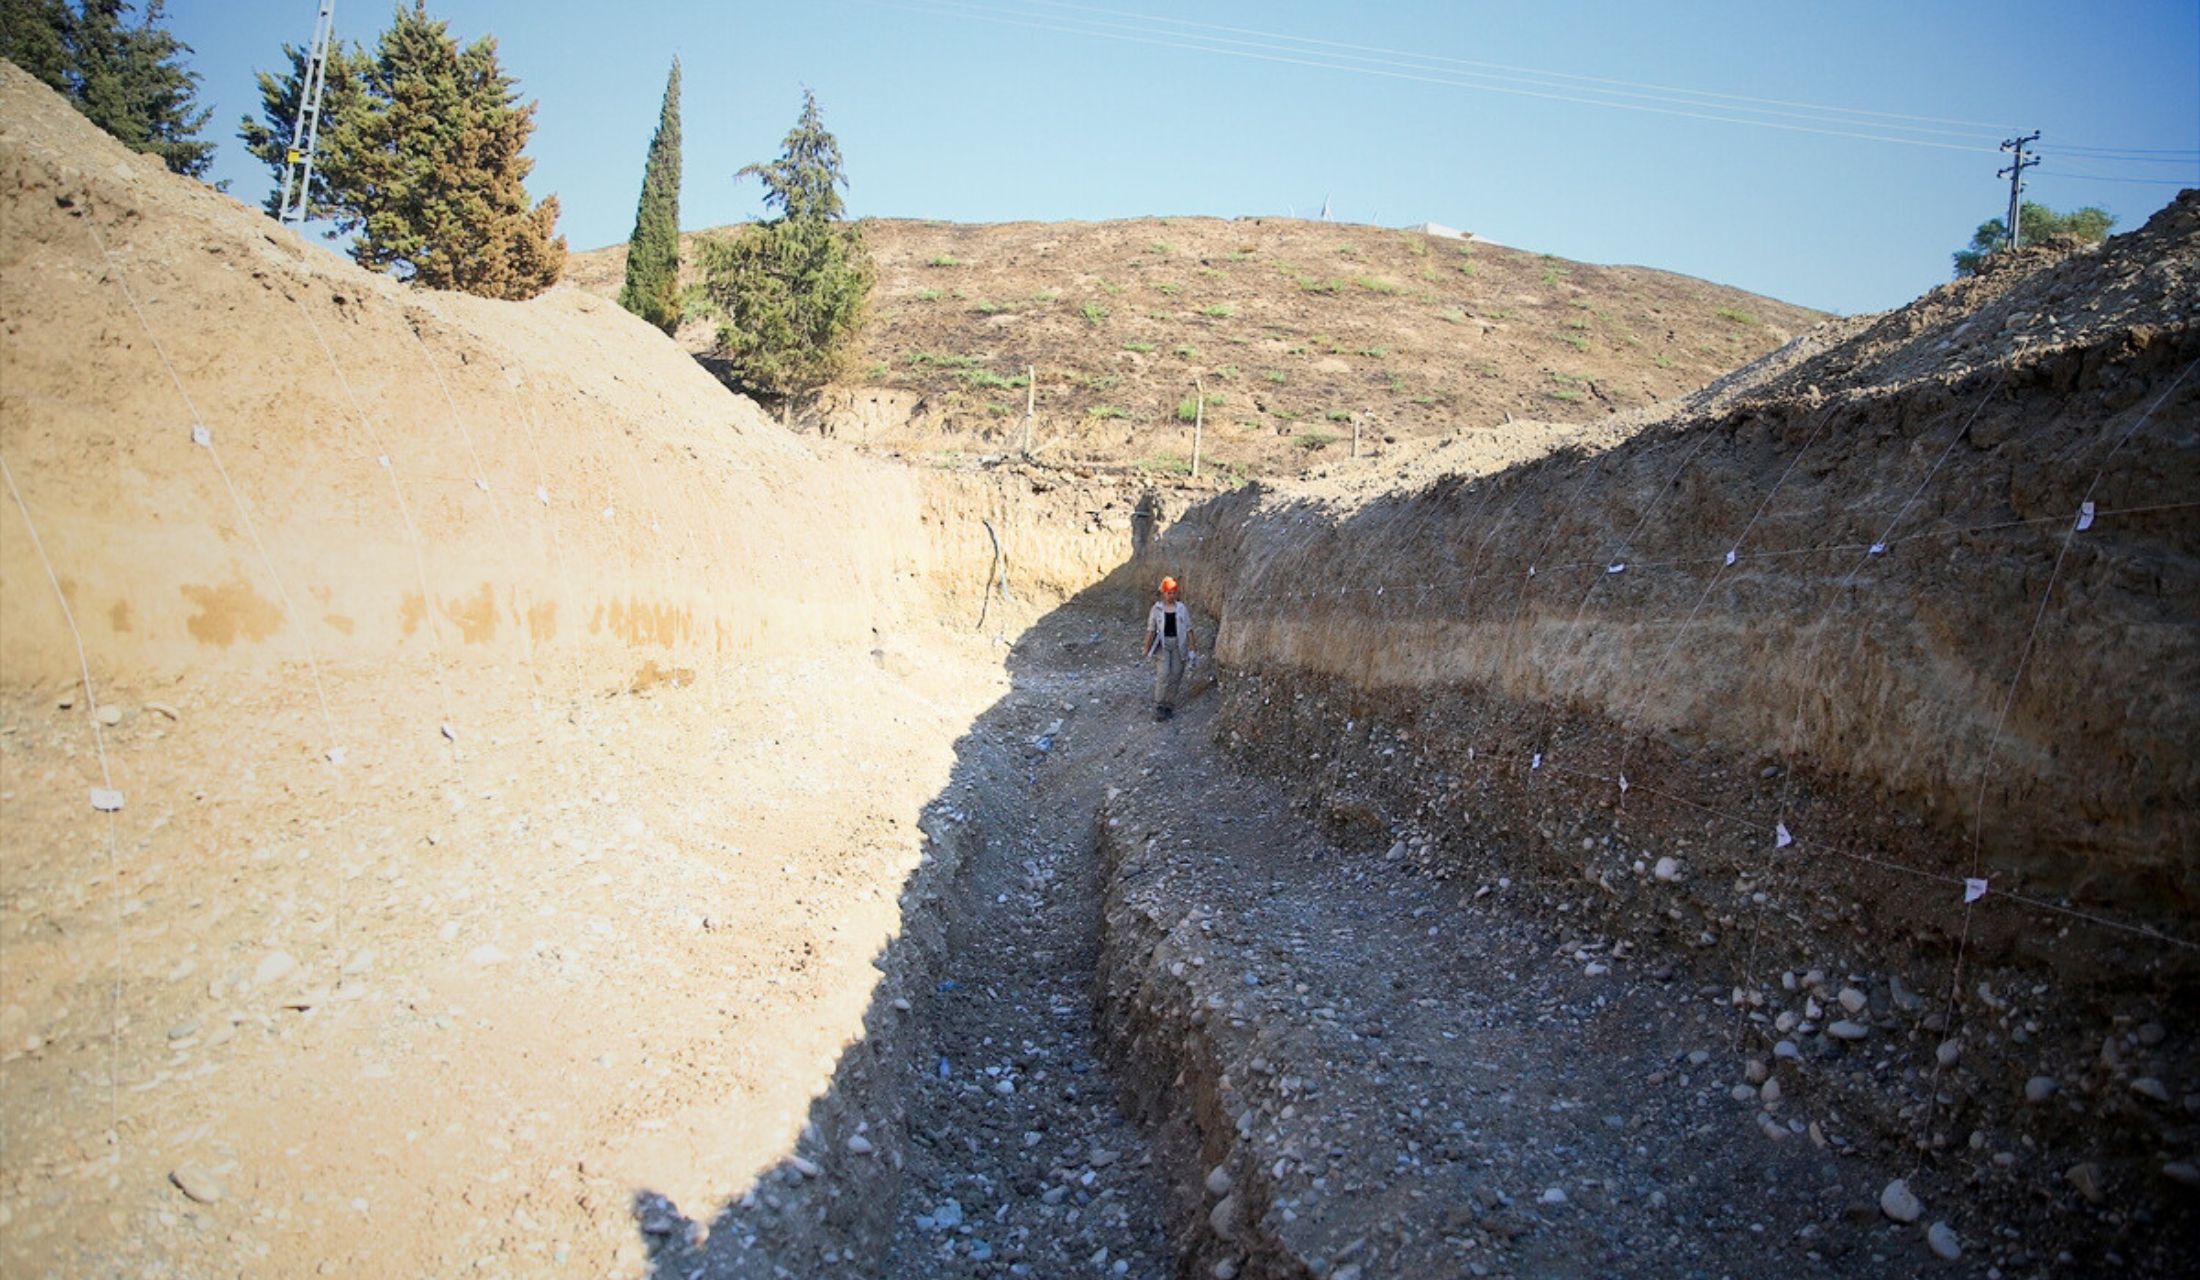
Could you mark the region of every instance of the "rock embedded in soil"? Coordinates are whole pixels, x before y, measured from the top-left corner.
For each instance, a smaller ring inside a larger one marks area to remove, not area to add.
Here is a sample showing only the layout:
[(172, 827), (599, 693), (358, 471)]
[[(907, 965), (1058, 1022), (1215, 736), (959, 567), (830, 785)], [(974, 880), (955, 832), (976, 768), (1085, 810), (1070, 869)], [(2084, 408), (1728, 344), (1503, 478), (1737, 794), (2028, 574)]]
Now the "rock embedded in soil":
[(1836, 1040), (1849, 1041), (1859, 1041), (1868, 1037), (1870, 1029), (1867, 1025), (1849, 1020), (1838, 1020), (1827, 1026), (1827, 1034)]
[(2084, 1162), (2073, 1166), (2066, 1171), (2065, 1178), (2084, 1200), (2097, 1205), (2106, 1197), (2102, 1175), (2098, 1166), (2090, 1162)]
[(196, 1162), (187, 1161), (178, 1165), (169, 1175), (169, 1179), (188, 1199), (201, 1204), (212, 1205), (221, 1201), (226, 1193), (222, 1183)]
[(1928, 1245), (1936, 1255), (1947, 1261), (1959, 1260), (1962, 1252), (1961, 1242), (1955, 1231), (1944, 1221), (1937, 1221), (1929, 1228), (1926, 1237)]
[(2025, 1101), (2031, 1105), (2042, 1105), (2049, 1101), (2059, 1090), (2059, 1084), (2049, 1076), (2035, 1076), (2028, 1079), (2024, 1088)]
[(1915, 1222), (1923, 1212), (1922, 1203), (1907, 1185), (1906, 1180), (1898, 1178), (1888, 1183), (1880, 1194), (1879, 1203), (1882, 1212), (1890, 1219), (1899, 1223), (1907, 1224)]

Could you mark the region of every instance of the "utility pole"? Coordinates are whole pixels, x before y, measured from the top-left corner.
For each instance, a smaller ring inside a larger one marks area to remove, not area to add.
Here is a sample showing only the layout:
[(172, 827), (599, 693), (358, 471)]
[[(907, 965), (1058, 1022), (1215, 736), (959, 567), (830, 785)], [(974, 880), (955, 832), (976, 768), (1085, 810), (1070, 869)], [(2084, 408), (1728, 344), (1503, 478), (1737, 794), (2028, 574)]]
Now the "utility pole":
[(292, 138), (287, 149), (278, 220), (285, 224), (302, 224), (309, 217), (310, 187), (329, 57), (333, 40), (333, 15), (336, 0), (320, 0), (313, 42), (306, 63)]
[(2008, 247), (2012, 249), (2020, 247), (2021, 236), (2019, 223), (2024, 170), (2040, 163), (2037, 156), (2026, 158), (2025, 148), (2040, 139), (2040, 133), (2035, 131), (2031, 134), (2003, 141), (1999, 150), (2015, 153), (2012, 163), (1998, 172), (1996, 177), (2008, 177), (2011, 183), (2007, 221)]

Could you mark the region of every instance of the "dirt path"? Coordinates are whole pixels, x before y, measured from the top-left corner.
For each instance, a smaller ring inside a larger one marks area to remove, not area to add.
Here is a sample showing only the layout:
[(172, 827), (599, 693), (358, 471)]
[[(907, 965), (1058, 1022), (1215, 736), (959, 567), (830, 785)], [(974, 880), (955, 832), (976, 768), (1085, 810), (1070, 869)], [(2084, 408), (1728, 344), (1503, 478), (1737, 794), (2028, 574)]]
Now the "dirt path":
[(1140, 675), (1112, 644), (1123, 623), (1096, 615), (1059, 615), (1021, 643), (1015, 695), (981, 724), (958, 775), (972, 790), (981, 841), (960, 884), (942, 975), (917, 1006), (926, 1032), (911, 1064), (909, 1126), (913, 1157), (884, 1274), (896, 1276), (1107, 1274), (1161, 1277), (1171, 1270), (1162, 1223), (1166, 1194), (1141, 1134), (1118, 1109), (1119, 1087), (1095, 1045), (1094, 973), (1098, 958), (1099, 876), (1091, 851), (1093, 815), (1112, 776), (1141, 752)]

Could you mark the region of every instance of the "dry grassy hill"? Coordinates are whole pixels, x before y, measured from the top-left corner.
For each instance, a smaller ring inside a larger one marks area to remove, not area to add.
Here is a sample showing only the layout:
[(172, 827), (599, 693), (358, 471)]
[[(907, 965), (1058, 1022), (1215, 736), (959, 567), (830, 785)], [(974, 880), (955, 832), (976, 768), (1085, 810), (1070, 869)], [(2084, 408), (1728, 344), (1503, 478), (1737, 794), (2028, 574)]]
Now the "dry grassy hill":
[[(974, 225), (877, 219), (864, 224), (880, 271), (875, 320), (853, 384), (823, 397), (816, 423), (876, 446), (952, 458), (1012, 448), (1026, 403), (1027, 371), (1036, 370), (1034, 446), (1049, 460), (1177, 474), (1189, 468), (1196, 387), (1206, 387), (1205, 465), (1223, 476), (1291, 474), (1347, 454), (1356, 424), (1367, 449), (1525, 418), (1580, 423), (1684, 393), (1771, 350), (1824, 317), (1819, 313), (1665, 271), (1584, 264), (1482, 242), (1374, 227), (1285, 219), (1152, 218), (1117, 222)], [(624, 245), (574, 256), (567, 281), (610, 298), (623, 280)], [(694, 320), (679, 335), (691, 351), (707, 350), (712, 326)]]

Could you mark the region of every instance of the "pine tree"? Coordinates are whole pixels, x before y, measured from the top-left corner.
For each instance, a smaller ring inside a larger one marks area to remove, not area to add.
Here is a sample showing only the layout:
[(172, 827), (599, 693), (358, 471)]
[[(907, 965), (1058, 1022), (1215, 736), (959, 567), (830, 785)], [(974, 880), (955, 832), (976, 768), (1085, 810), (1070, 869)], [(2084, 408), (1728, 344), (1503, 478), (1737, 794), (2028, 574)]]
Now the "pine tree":
[(72, 91), (68, 73), (70, 64), (66, 38), (73, 19), (65, 0), (0, 0), (0, 54), (51, 88), (68, 96)]
[(212, 111), (196, 104), (197, 74), (181, 65), (190, 48), (163, 28), (165, 0), (149, 0), (135, 26), (126, 22), (133, 6), (125, 0), (79, 0), (73, 9), (65, 0), (0, 0), (0, 52), (48, 85), (64, 93), (84, 116), (134, 150), (159, 156), (172, 171), (197, 178), (212, 165), (214, 145), (197, 137)]
[(813, 94), (805, 91), (803, 110), (777, 161), (746, 166), (737, 176), (755, 175), (766, 185), (765, 204), (779, 215), (705, 249), (707, 292), (726, 315), (718, 333), (718, 350), (735, 378), (749, 387), (786, 396), (821, 386), (845, 368), (863, 324), (874, 273), (859, 228), (842, 223), (839, 188), (846, 185), (838, 143), (824, 128)]
[[(312, 217), (358, 222), (358, 211), (341, 199), (329, 176), (332, 171), (341, 174), (356, 171), (357, 127), (371, 108), (368, 85), (376, 63), (356, 41), (348, 47), (333, 42), (325, 75), (321, 114), (314, 149), (314, 169), (306, 207)], [(285, 44), (282, 51), (290, 70), (280, 78), (265, 72), (257, 73), (262, 119), (242, 118), (238, 135), (249, 153), (266, 164), (275, 177), (262, 207), (273, 217), (281, 212), (283, 176), (294, 131), (310, 50)]]
[(679, 204), (681, 165), (679, 104), (681, 69), (678, 57), (673, 58), (656, 131), (649, 146), (634, 229), (629, 242), (625, 282), (618, 300), (621, 306), (669, 334), (677, 328), (681, 317), (679, 270)]
[[(315, 212), (332, 219), (336, 235), (351, 234), (353, 260), (372, 269), (392, 271), (422, 286), (515, 300), (533, 296), (557, 281), (566, 257), (566, 241), (554, 233), (559, 204), (554, 196), (533, 204), (523, 184), (533, 162), (521, 153), (533, 129), (535, 104), (520, 104), (515, 80), (502, 71), (491, 36), (462, 47), (418, 0), (411, 10), (399, 9), (371, 57), (355, 52), (331, 58), (317, 161)], [(265, 126), (246, 122), (244, 139), (280, 179), (289, 123), (279, 112), (295, 108), (304, 57), (287, 49), (293, 67), (284, 78), (261, 77)]]

